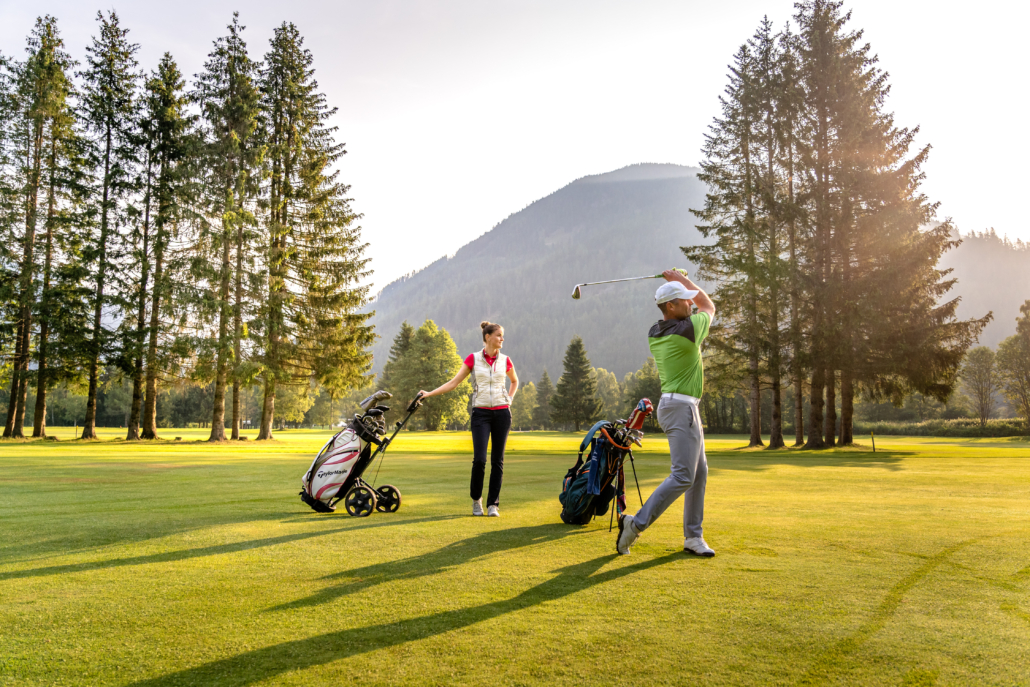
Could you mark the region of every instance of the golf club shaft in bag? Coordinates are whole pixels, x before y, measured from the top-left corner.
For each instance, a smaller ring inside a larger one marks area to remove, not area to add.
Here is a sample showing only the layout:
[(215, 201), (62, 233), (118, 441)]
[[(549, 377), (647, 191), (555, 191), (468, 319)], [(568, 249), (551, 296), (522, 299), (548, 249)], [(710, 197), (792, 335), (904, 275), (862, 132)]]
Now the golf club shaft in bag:
[[(592, 285), (604, 284), (631, 281), (655, 279), (664, 277), (662, 273), (659, 274), (640, 277), (626, 278), (593, 282), (578, 284), (575, 287), (572, 296), (573, 299), (580, 299), (581, 295), (581, 287)], [(687, 271), (682, 269), (675, 269), (684, 276), (688, 276)]]

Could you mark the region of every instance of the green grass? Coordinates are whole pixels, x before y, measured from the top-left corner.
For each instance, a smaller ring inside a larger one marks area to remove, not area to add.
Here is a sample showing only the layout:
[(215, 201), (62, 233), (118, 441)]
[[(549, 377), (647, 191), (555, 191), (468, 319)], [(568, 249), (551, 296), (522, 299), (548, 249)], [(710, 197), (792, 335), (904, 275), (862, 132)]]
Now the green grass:
[[(560, 478), (574, 459), (580, 436), (546, 433), (511, 435), (500, 519), (472, 518), (467, 495), (470, 441), (467, 434), (402, 434), (387, 456), (379, 481), (395, 484), (405, 495), (400, 512), (363, 519), (316, 515), (298, 501), (299, 479), (328, 432), (286, 431), (274, 442), (208, 446), (206, 430), (164, 430), (184, 441), (146, 444), (71, 442), (72, 429), (58, 429), (59, 442), (0, 442), (0, 685), (482, 685), (835, 684), (896, 685), (1030, 684), (1030, 442), (1007, 439), (950, 440), (877, 436), (878, 453), (857, 449), (813, 453), (738, 450), (741, 438), (711, 438), (705, 537), (719, 554), (712, 560), (682, 554), (681, 506), (677, 503), (644, 535), (628, 557), (616, 557), (607, 519), (579, 528), (559, 523), (557, 495)], [(666, 441), (649, 436), (636, 462), (645, 497), (669, 471)], [(124, 430), (101, 430), (103, 438), (119, 438)], [(631, 485), (631, 511), (639, 505)]]

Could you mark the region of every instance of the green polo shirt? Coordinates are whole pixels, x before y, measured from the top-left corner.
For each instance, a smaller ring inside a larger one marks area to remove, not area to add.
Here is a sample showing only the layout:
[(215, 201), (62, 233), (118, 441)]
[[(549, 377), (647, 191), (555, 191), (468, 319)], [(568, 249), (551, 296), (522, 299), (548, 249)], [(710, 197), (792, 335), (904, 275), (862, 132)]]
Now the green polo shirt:
[(700, 312), (684, 320), (665, 320), (655, 323), (648, 332), (649, 346), (657, 367), (661, 381), (661, 389), (663, 393), (678, 393), (700, 398), (703, 392), (703, 365), (700, 350), (700, 344), (708, 335), (711, 318), (708, 313)]

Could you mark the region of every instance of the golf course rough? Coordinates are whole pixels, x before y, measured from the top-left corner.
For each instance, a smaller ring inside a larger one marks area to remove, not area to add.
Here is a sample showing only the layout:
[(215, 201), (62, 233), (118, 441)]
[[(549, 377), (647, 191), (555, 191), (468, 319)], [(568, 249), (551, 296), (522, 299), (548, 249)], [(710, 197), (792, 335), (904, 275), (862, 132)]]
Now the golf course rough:
[[(616, 555), (607, 517), (580, 528), (558, 521), (560, 479), (575, 459), (579, 434), (511, 433), (500, 518), (472, 518), (468, 494), (471, 442), (466, 433), (402, 433), (386, 457), (379, 479), (404, 493), (400, 512), (360, 518), (315, 514), (298, 500), (300, 477), (329, 433), (310, 430), (281, 432), (275, 442), (206, 444), (206, 430), (165, 430), (180, 442), (124, 443), (109, 429), (99, 442), (71, 442), (72, 429), (56, 428), (60, 442), (0, 442), (0, 685), (550, 685), (812, 684), (897, 685), (1030, 684), (1030, 444), (1025, 440), (952, 440), (877, 436), (877, 453), (861, 448), (817, 452), (741, 450), (742, 437), (709, 437), (705, 535), (718, 556), (702, 560), (682, 553), (681, 506), (677, 503), (622, 557)], [(665, 437), (649, 435), (635, 456), (644, 497), (669, 473)], [(639, 507), (635, 486), (628, 484), (630, 512)]]

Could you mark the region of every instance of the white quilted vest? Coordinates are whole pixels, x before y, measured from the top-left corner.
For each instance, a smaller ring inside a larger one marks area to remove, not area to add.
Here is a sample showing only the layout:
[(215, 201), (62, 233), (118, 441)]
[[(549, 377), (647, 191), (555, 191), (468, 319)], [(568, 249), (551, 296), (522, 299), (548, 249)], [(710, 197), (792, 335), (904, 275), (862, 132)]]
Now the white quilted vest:
[(507, 357), (499, 352), (492, 366), (486, 361), (483, 350), (474, 354), (474, 364), (470, 376), (473, 389), (473, 407), (484, 408), (490, 408), (511, 405), (511, 399), (507, 391), (506, 384)]

